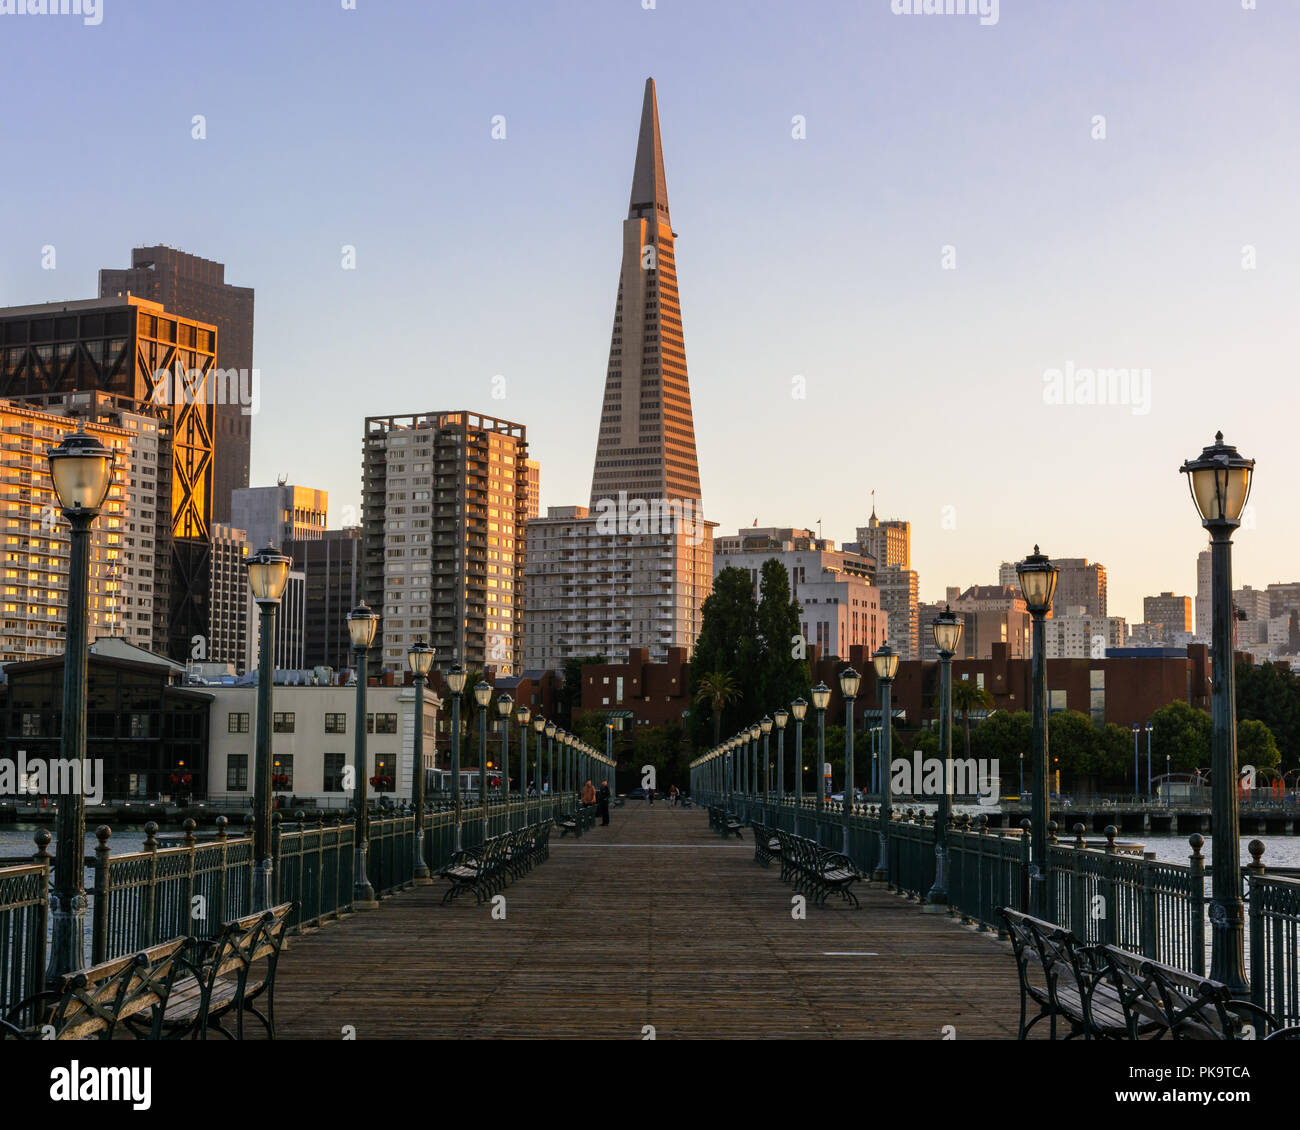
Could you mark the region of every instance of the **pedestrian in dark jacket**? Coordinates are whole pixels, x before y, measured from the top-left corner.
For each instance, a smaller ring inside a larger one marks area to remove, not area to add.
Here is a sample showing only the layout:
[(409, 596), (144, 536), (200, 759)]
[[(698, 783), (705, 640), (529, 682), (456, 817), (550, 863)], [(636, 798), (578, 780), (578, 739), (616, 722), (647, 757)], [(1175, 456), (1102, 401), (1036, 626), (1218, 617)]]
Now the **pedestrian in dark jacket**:
[(597, 795), (597, 811), (601, 818), (601, 825), (609, 825), (610, 799), (611, 794), (607, 781), (603, 781)]

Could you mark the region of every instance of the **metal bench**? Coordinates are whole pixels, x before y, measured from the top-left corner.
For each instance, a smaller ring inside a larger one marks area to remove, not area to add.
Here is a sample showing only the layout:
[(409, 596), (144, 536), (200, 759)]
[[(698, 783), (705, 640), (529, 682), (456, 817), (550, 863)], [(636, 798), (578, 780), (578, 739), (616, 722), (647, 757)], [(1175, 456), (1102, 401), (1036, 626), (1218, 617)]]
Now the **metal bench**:
[(761, 823), (752, 820), (750, 826), (752, 830), (755, 851), (754, 862), (761, 863), (765, 866), (769, 866), (773, 857), (781, 861), (782, 855), (782, 845), (776, 831)]
[[(519, 878), (537, 863), (549, 858), (549, 837), (555, 822), (548, 820), (491, 838), (481, 846), (456, 852), (440, 874), (450, 884), (442, 899), (444, 906), (466, 891), (474, 892), (477, 906), (506, 886), (510, 878)], [(563, 834), (564, 823), (561, 819), (560, 826)]]
[[(860, 905), (851, 888), (853, 884), (864, 877), (849, 857), (821, 846), (815, 841), (758, 825), (764, 836), (769, 837), (767, 850), (771, 856), (779, 858), (782, 865), (781, 879), (792, 883), (795, 889), (813, 899), (816, 904), (824, 906), (826, 898), (833, 893), (859, 909)], [(773, 838), (778, 846), (774, 852), (770, 845)], [(761, 834), (756, 830), (756, 838)]]
[(132, 1018), (149, 1013), (149, 1022), (144, 1032), (148, 1038), (158, 1038), (166, 1008), (180, 969), (183, 951), (190, 939), (179, 937), (131, 955), (120, 957), (62, 977), (57, 987), (26, 999), (0, 1018), (0, 1037), (30, 1040), (57, 1040), (112, 1039), (120, 1026)]

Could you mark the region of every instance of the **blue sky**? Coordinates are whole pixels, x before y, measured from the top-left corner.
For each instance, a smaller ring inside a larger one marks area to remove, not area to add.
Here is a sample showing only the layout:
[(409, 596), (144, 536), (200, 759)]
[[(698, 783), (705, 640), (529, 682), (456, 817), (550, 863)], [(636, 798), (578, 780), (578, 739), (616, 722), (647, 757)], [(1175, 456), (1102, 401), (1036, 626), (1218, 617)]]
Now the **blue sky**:
[[(264, 407), (254, 421), (253, 482), (278, 476), (330, 491), (332, 525), (358, 504), (363, 416), (464, 407), (524, 422), (542, 470), (542, 506), (587, 500), (643, 84), (653, 74), (659, 96), (706, 513), (722, 527), (823, 523), (824, 535), (846, 541), (871, 510), (911, 519), (922, 597), (996, 578), (997, 563), (1031, 551), (1098, 559), (1109, 567), (1112, 611), (1139, 620), (1144, 593), (1193, 591), (1201, 533), (1177, 467), (1220, 429), (1260, 464), (1249, 525), (1237, 538), (1236, 584), (1300, 578), (1300, 535), (1293, 520), (1300, 235), (1294, 196), (1300, 179), (1300, 6), (1268, 0), (1049, 3), (1003, 0), (992, 27), (971, 16), (895, 16), (888, 0), (807, 4), (724, 0), (474, 3), (391, 0), (191, 3), (105, 0), (98, 27), (71, 16), (0, 15), (0, 61), (8, 99), (0, 126), (9, 173), (0, 243), (0, 304), (92, 296), (98, 267), (127, 265), (131, 246), (161, 241), (227, 263), (227, 280), (257, 288), (256, 358)], [(1149, 405), (1045, 404), (1044, 373), (1068, 367), (1150, 369)], [(356, 247), (356, 270), (341, 269), (342, 246)], [(56, 247), (57, 269), (42, 269), (43, 246)], [(493, 115), (505, 116), (506, 139), (491, 138)], [(196, 114), (206, 117), (206, 140), (191, 138)]]

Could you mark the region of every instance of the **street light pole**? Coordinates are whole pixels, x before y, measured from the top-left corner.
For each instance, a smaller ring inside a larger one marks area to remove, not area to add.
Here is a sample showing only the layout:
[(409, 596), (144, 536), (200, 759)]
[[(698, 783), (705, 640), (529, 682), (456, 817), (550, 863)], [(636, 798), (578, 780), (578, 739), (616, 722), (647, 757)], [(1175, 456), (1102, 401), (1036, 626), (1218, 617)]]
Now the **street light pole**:
[(481, 810), (482, 834), (481, 844), (486, 844), (488, 836), (487, 783), (487, 735), (486, 712), (491, 699), (492, 686), (481, 680), (474, 688), (475, 702), (479, 709), (479, 795)]
[(412, 805), (415, 817), (413, 884), (428, 885), (431, 881), (423, 850), (424, 830), (424, 706), (425, 684), (434, 659), (434, 649), (427, 646), (422, 638), (416, 640), (409, 648), (407, 654), (408, 666), (412, 673), (415, 690), (415, 705), (412, 770)]
[(800, 835), (800, 824), (802, 812), (804, 775), (805, 769), (803, 762), (804, 753), (802, 742), (803, 726), (808, 703), (800, 697), (795, 699), (790, 706), (795, 720), (795, 808), (793, 826), (793, 831), (796, 836)]
[(1134, 744), (1134, 795), (1136, 801), (1140, 795), (1139, 770), (1139, 746), (1140, 724), (1132, 723), (1132, 729)]
[(871, 880), (887, 882), (889, 871), (888, 852), (892, 818), (892, 791), (891, 768), (892, 746), (892, 685), (899, 663), (899, 657), (886, 642), (873, 656), (873, 664), (880, 693), (881, 713), (879, 772), (879, 858)]
[(773, 721), (777, 730), (777, 795), (776, 799), (777, 807), (777, 823), (779, 828), (784, 810), (784, 734), (789, 716), (788, 712), (779, 707), (773, 714)]
[(455, 812), (455, 833), (454, 850), (458, 852), (462, 849), (463, 798), (461, 784), (461, 745), (460, 718), (461, 696), (469, 675), (458, 662), (449, 671), (446, 682), (452, 697), (452, 778), (453, 800)]
[(63, 761), (76, 767), (76, 774), (63, 774), (65, 787), (60, 793), (57, 818), (57, 853), (55, 858), (53, 890), (50, 895), (51, 945), (46, 977), (53, 989), (64, 975), (85, 968), (85, 918), (87, 903), (84, 887), (86, 704), (88, 677), (88, 652), (90, 530), (112, 486), (114, 453), (84, 431), (84, 425), (48, 452), (49, 471), (62, 513), (71, 525), (70, 569), (64, 655), (61, 751)]
[(501, 795), (504, 805), (505, 829), (510, 830), (514, 827), (509, 802), (509, 741), (510, 717), (514, 700), (504, 692), (497, 700), (496, 704), (502, 731), (501, 748), (502, 752), (501, 777)]
[(378, 617), (363, 601), (348, 614), (347, 625), (357, 664), (356, 714), (354, 749), (354, 789), (355, 823), (353, 909), (374, 909), (379, 906), (368, 877), (368, 838), (369, 822), (367, 796), (366, 687), (368, 675), (368, 651), (373, 643)]
[(1150, 801), (1154, 796), (1152, 782), (1152, 738), (1153, 724), (1148, 722), (1145, 727), (1147, 739), (1147, 795)]
[(1046, 676), (1045, 618), (1051, 607), (1059, 572), (1035, 544), (1033, 554), (1017, 565), (1017, 575), (1033, 624), (1031, 766), (1032, 803), (1031, 814), (1030, 906), (1033, 916), (1045, 917), (1047, 910), (1047, 825), (1050, 818), (1050, 804), (1048, 778), (1049, 764), (1048, 699)]
[(812, 689), (813, 704), (817, 712), (817, 762), (815, 768), (815, 779), (817, 787), (816, 826), (816, 840), (821, 843), (826, 788), (823, 776), (825, 761), (825, 712), (829, 702), (830, 690), (822, 681)]
[(1211, 863), (1212, 889), (1209, 911), (1212, 935), (1211, 978), (1227, 985), (1233, 997), (1242, 997), (1249, 989), (1244, 966), (1244, 919), (1239, 858), (1238, 765), (1237, 761), (1231, 570), (1231, 543), (1249, 495), (1255, 460), (1241, 457), (1234, 446), (1224, 445), (1221, 431), (1197, 459), (1186, 461), (1180, 470), (1186, 474), (1194, 503), (1211, 540), (1212, 605), (1212, 815), (1213, 850)]
[(947, 863), (947, 834), (951, 808), (952, 705), (951, 664), (962, 633), (962, 621), (945, 605), (945, 610), (933, 621), (933, 632), (941, 663), (940, 753), (943, 763), (943, 778), (934, 822), (935, 844), (935, 880), (926, 900), (930, 906), (939, 907), (947, 904), (948, 898), (946, 887)]
[(770, 775), (769, 771), (770, 749), (770, 734), (774, 724), (773, 719), (766, 715), (759, 722), (762, 739), (762, 772), (761, 777), (762, 799), (761, 804), (762, 822), (767, 823), (767, 809), (770, 799)]
[(846, 719), (844, 798), (842, 808), (842, 853), (851, 858), (850, 847), (850, 821), (854, 807), (854, 723), (853, 712), (855, 699), (861, 682), (861, 677), (851, 666), (840, 673), (840, 679), (842, 695), (845, 701)]

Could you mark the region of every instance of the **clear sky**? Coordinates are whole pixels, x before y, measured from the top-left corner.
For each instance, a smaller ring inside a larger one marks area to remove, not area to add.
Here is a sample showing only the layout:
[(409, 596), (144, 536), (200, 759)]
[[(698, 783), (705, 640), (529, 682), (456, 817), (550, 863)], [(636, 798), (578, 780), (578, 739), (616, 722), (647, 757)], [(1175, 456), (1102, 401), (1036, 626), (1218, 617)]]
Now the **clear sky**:
[[(132, 245), (162, 242), (227, 263), (227, 281), (257, 288), (255, 357), (265, 397), (253, 425), (253, 484), (289, 480), (330, 491), (331, 526), (356, 515), (363, 416), (467, 407), (524, 423), (542, 470), (542, 506), (587, 502), (644, 78), (657, 80), (706, 514), (727, 533), (742, 525), (812, 525), (843, 541), (868, 517), (874, 487), (880, 516), (910, 518), (922, 598), (996, 578), (997, 563), (1031, 551), (1101, 560), (1109, 570), (1112, 613), (1141, 619), (1141, 596), (1169, 588), (1192, 596), (1202, 534), (1177, 466), (1222, 431), (1259, 465), (1248, 525), (1236, 538), (1236, 585), (1300, 578), (1300, 534), (1295, 519), (1300, 271), (1300, 4), (1233, 0), (1001, 0), (996, 24), (965, 15), (895, 15), (888, 0), (593, 0), (357, 0), (353, 11), (337, 0), (102, 0), (102, 18), (0, 14), (5, 221), (0, 224), (0, 304), (94, 296), (97, 267), (128, 265)], [(1123, 405), (1046, 403), (1044, 373), (1068, 368), (1150, 370)], [(356, 270), (342, 269), (343, 245), (356, 247)]]

